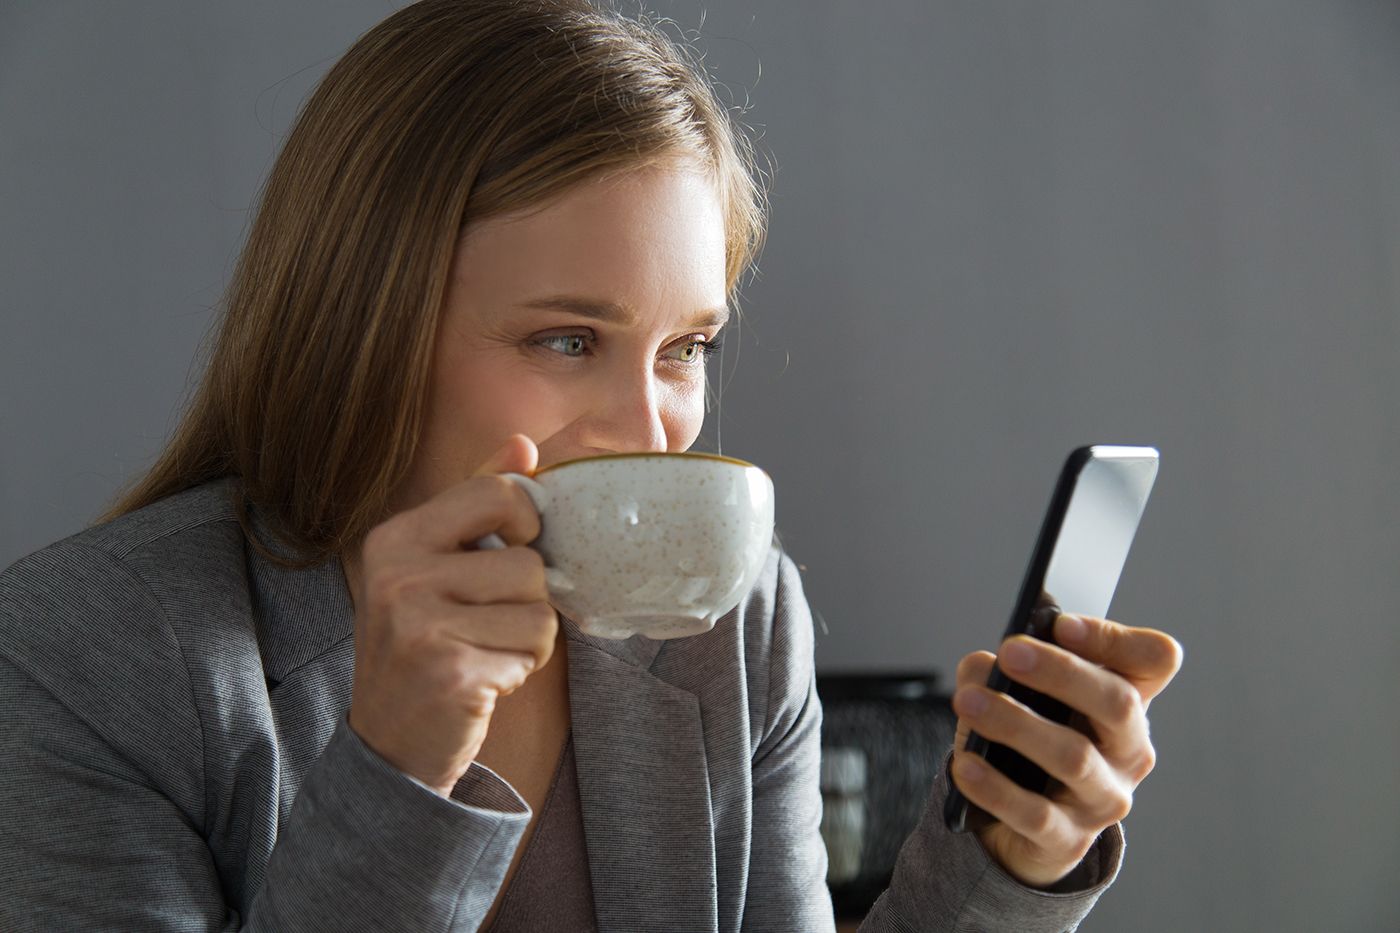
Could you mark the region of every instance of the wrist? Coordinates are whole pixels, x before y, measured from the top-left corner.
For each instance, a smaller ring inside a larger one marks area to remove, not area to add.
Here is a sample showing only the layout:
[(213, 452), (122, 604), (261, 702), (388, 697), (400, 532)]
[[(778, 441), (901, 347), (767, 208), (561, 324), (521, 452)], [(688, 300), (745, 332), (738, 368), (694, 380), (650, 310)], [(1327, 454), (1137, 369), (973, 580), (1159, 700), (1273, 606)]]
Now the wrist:
[(374, 739), (372, 730), (362, 727), (362, 722), (357, 720), (356, 710), (352, 707), (347, 717), (347, 725), (365, 747), (387, 765), (420, 786), (446, 799), (450, 799), (455, 786), (470, 765), (470, 760), (450, 773), (428, 768), (416, 767), (407, 755), (396, 754), (395, 750)]
[(976, 837), (991, 861), (1013, 880), (1026, 888), (1049, 893), (1059, 893), (1080, 888), (1081, 868), (1096, 842), (1091, 842), (1084, 852), (1069, 858), (1045, 858), (1048, 853), (1029, 851), (1030, 844), (1010, 831), (1004, 824), (994, 822), (974, 832)]

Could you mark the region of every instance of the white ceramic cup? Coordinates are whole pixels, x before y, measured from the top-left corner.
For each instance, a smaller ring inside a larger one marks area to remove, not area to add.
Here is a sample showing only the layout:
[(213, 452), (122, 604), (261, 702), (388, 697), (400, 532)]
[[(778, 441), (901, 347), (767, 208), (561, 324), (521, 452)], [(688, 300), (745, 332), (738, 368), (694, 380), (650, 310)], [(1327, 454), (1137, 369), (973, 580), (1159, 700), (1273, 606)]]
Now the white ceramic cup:
[[(719, 618), (735, 607), (755, 584), (771, 547), (774, 519), (774, 500), (772, 479), (760, 468), (740, 460), (700, 453), (648, 453), (606, 455), (562, 462), (538, 471), (533, 478), (505, 473), (527, 491), (541, 517), (541, 535), (530, 545), (544, 557), (551, 604), (585, 633), (620, 640), (638, 633), (657, 640), (708, 632)], [(491, 534), (477, 543), (479, 547), (503, 547), (500, 537)]]

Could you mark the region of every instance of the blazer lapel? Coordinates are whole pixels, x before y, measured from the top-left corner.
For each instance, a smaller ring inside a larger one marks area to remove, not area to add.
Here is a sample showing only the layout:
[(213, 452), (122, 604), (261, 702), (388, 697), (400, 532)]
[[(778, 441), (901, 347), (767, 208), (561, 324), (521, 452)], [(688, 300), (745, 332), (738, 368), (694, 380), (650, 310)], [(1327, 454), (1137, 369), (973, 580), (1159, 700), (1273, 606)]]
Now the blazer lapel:
[(717, 929), (715, 860), (709, 778), (698, 698), (693, 694), (660, 680), (647, 670), (660, 648), (660, 642), (638, 637), (618, 642), (584, 635), (567, 618), (572, 734), (595, 909), (602, 930), (678, 929), (712, 931)]

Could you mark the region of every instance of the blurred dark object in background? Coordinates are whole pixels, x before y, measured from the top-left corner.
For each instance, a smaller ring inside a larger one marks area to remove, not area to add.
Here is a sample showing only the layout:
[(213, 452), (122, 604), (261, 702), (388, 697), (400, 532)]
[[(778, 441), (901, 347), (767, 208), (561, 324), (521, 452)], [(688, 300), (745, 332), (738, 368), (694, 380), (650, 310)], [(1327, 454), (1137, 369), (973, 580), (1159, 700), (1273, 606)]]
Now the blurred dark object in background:
[(954, 740), (956, 722), (949, 696), (939, 692), (936, 672), (865, 674), (817, 674), (817, 688), (823, 707), (821, 786), (824, 806), (821, 829), (829, 857), (828, 881), (837, 919), (860, 919), (889, 884), (899, 849), (920, 818), (933, 780)]

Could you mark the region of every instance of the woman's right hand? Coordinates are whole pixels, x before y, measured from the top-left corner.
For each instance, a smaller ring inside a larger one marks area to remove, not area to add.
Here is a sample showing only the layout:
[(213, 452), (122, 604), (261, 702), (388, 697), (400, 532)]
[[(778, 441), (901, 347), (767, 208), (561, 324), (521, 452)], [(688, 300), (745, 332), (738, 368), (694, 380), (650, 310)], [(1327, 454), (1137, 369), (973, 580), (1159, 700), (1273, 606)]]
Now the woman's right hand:
[[(558, 616), (547, 601), (544, 564), (538, 553), (525, 546), (540, 533), (539, 516), (525, 492), (501, 472), (533, 473), (539, 453), (529, 438), (516, 434), (469, 479), (378, 525), (366, 537), (356, 576), (355, 665), (349, 724), (363, 742), (392, 765), (446, 797), (480, 751), (498, 697), (508, 695), (550, 660), (558, 630)], [(476, 550), (474, 542), (493, 531), (508, 545), (502, 550)]]

